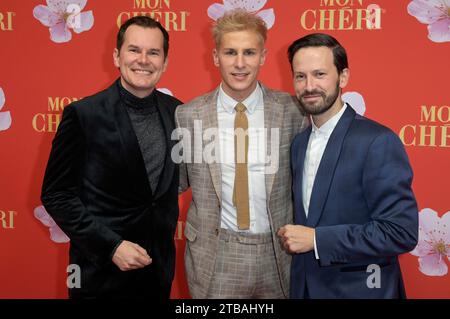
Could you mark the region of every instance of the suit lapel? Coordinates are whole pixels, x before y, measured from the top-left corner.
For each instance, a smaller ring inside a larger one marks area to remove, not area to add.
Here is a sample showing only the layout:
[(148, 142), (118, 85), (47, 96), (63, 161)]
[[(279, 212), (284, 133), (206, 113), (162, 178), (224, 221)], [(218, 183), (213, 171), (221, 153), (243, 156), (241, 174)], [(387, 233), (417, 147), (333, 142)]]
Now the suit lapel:
[(163, 94), (157, 91), (156, 94), (157, 103), (157, 107), (159, 112), (162, 125), (165, 133), (166, 141), (166, 154), (164, 166), (163, 170), (160, 175), (157, 187), (155, 191), (155, 200), (157, 199), (166, 192), (172, 182), (173, 175), (175, 171), (175, 165), (171, 158), (171, 151), (176, 141), (171, 139), (171, 135), (175, 127), (174, 122), (173, 115), (170, 114), (170, 106), (164, 104), (161, 95)]
[[(212, 92), (212, 93), (205, 97), (205, 104), (199, 106), (199, 118), (202, 124), (202, 136), (206, 130), (209, 129), (215, 130), (216, 134), (213, 136), (215, 145), (214, 150), (215, 161), (209, 161), (208, 164), (212, 181), (214, 186), (215, 191), (220, 202), (221, 202), (221, 186), (222, 180), (221, 180), (220, 157), (220, 150), (218, 130), (217, 102), (218, 94), (218, 89)], [(206, 143), (212, 142), (203, 140), (203, 146), (202, 151), (205, 150)]]
[(130, 176), (132, 176), (131, 180), (137, 181), (133, 185), (137, 193), (144, 192), (151, 195), (152, 193), (146, 170), (144, 161), (134, 129), (133, 129), (131, 121), (124, 105), (122, 105), (117, 81), (109, 90), (109, 99), (107, 107), (110, 108), (118, 130), (123, 151), (123, 155), (127, 164)]
[(293, 185), (295, 197), (295, 223), (301, 225), (306, 225), (306, 214), (304, 210), (303, 201), (303, 173), (305, 157), (308, 144), (312, 128), (311, 126), (305, 130), (305, 132), (301, 133), (295, 150), (291, 150), (297, 152), (292, 157), (292, 167), (294, 168)]
[[(282, 125), (284, 117), (284, 109), (283, 105), (280, 105), (278, 101), (271, 91), (269, 90), (261, 84), (262, 89), (263, 93), (264, 111), (264, 126), (267, 132), (266, 139), (266, 154), (270, 154), (271, 162), (276, 161), (278, 164), (280, 158), (279, 147), (282, 131)], [(272, 172), (269, 171), (270, 164), (266, 165), (265, 183), (266, 189), (266, 200), (267, 204), (269, 203), (273, 185), (276, 173)], [(272, 154), (272, 128), (278, 129), (278, 145), (274, 146), (275, 154)], [(279, 169), (277, 168), (275, 172)]]
[(333, 131), (329, 139), (320, 163), (315, 179), (312, 191), (307, 222), (307, 226), (314, 227), (316, 226), (321, 216), (328, 194), (342, 147), (345, 136), (355, 116), (355, 113), (351, 107), (347, 104), (347, 108)]

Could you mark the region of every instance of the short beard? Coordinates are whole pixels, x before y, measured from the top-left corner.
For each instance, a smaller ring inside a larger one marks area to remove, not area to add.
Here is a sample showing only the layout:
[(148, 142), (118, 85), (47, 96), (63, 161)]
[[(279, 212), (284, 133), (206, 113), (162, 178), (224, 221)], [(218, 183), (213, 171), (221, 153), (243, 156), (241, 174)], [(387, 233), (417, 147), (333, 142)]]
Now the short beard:
[[(323, 92), (317, 91), (306, 91), (301, 95), (297, 97), (300, 105), (304, 113), (311, 115), (318, 115), (322, 114), (326, 112), (333, 106), (339, 95), (340, 91), (339, 82), (337, 82), (335, 90), (331, 95), (326, 96)], [(316, 105), (312, 105), (303, 103), (302, 98), (308, 95), (322, 95), (323, 102)]]

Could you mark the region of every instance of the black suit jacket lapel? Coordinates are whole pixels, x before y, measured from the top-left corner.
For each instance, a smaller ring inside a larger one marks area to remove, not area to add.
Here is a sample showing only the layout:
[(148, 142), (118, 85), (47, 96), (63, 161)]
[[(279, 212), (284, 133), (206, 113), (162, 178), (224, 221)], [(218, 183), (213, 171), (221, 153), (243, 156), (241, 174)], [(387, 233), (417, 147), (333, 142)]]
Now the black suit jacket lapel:
[(321, 216), (328, 194), (340, 154), (345, 137), (350, 126), (356, 114), (354, 110), (347, 104), (347, 108), (334, 129), (329, 139), (320, 163), (315, 179), (312, 191), (307, 222), (307, 226), (312, 227), (316, 226)]
[(136, 181), (133, 184), (136, 193), (144, 193), (147, 197), (151, 198), (152, 193), (143, 158), (137, 138), (127, 111), (121, 100), (117, 80), (109, 89), (109, 99), (107, 107), (108, 107), (113, 115), (121, 141), (123, 156), (127, 164), (131, 180)]
[(161, 93), (157, 91), (156, 93), (157, 101), (157, 107), (159, 112), (162, 125), (165, 133), (166, 139), (166, 154), (164, 166), (163, 170), (161, 173), (156, 190), (154, 195), (155, 199), (156, 199), (165, 194), (169, 187), (172, 182), (173, 175), (175, 171), (175, 165), (171, 157), (171, 151), (173, 147), (177, 141), (171, 139), (171, 134), (175, 128), (174, 119), (174, 114), (170, 113), (174, 106), (165, 104)]

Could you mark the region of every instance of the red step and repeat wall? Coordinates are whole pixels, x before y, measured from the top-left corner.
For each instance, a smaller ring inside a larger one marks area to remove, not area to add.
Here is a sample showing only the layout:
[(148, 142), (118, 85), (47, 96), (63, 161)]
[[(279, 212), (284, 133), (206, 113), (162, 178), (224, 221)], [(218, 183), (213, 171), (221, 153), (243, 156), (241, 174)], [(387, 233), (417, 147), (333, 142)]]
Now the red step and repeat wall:
[[(268, 86), (293, 93), (292, 80), (285, 50), (293, 40), (312, 32), (324, 32), (333, 35), (347, 48), (351, 73), (350, 83), (343, 95), (359, 112), (386, 125), (398, 134), (405, 145), (415, 173), (414, 188), (419, 203), (421, 230), (419, 244), (414, 251), (399, 257), (409, 298), (450, 298), (450, 274), (448, 270), (450, 254), (450, 109), (449, 105), (450, 37), (450, 0), (176, 0), (0, 0), (0, 298), (67, 298), (66, 279), (71, 271), (68, 267), (68, 239), (48, 216), (39, 199), (42, 179), (52, 140), (60, 120), (63, 108), (70, 103), (108, 87), (118, 76), (112, 57), (118, 26), (127, 18), (137, 15), (147, 15), (157, 18), (167, 29), (171, 36), (168, 68), (158, 86), (185, 102), (216, 87), (221, 80), (212, 60), (211, 23), (225, 11), (235, 7), (243, 7), (263, 17), (270, 28), (267, 41), (268, 57), (259, 78)], [(177, 268), (172, 298), (189, 298), (183, 267), (184, 240), (183, 231), (190, 193), (180, 197), (181, 211), (176, 235), (177, 253)]]

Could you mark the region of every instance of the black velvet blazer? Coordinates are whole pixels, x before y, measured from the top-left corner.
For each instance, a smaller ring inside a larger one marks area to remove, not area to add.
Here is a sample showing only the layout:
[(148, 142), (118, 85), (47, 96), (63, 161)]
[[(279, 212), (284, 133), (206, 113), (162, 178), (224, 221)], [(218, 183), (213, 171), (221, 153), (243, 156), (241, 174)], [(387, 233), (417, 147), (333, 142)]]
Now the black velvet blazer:
[[(43, 183), (41, 199), (44, 207), (70, 239), (70, 263), (81, 266), (81, 287), (69, 290), (71, 297), (115, 297), (142, 296), (158, 293), (165, 295), (169, 293), (174, 274), (175, 260), (174, 234), (178, 217), (178, 185), (179, 177), (178, 166), (170, 159), (171, 150), (176, 141), (171, 141), (171, 133), (175, 127), (174, 120), (175, 107), (182, 102), (170, 96), (156, 91), (157, 105), (166, 137), (167, 146), (165, 163), (156, 191), (152, 193), (141, 151), (125, 106), (120, 101), (118, 79), (113, 85), (99, 93), (68, 105), (64, 110), (61, 122), (54, 139)], [(145, 248), (153, 260), (152, 264), (142, 269), (123, 272), (111, 261), (116, 248), (122, 240), (129, 240)]]

